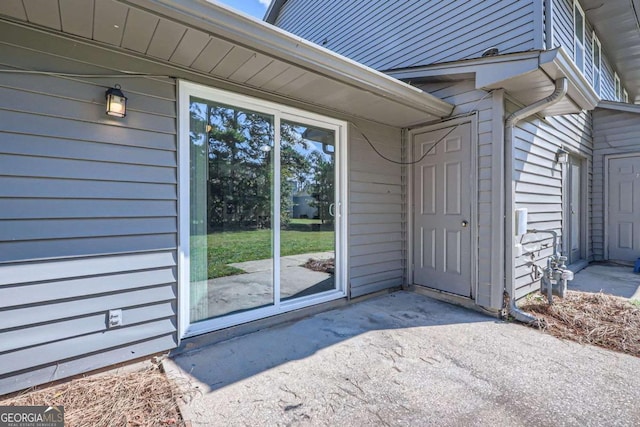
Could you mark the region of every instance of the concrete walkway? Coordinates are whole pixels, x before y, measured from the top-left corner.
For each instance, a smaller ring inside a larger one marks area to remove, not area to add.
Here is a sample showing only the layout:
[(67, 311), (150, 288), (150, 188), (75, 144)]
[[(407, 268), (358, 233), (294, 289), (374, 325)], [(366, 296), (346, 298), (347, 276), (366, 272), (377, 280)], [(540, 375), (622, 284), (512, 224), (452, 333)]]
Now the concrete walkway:
[(568, 283), (568, 289), (571, 290), (596, 293), (601, 292), (626, 298), (640, 300), (640, 274), (633, 272), (633, 267), (613, 264), (591, 264), (576, 274), (574, 280)]
[[(268, 259), (229, 264), (245, 271), (245, 273), (207, 280), (207, 317), (214, 317), (273, 304), (274, 300), (273, 275), (273, 259)], [(327, 259), (335, 257), (333, 252), (319, 252), (280, 257), (280, 296), (283, 301), (289, 299), (300, 297), (335, 289), (333, 275), (327, 273), (314, 271), (302, 266), (311, 258), (316, 259)]]
[(294, 323), (268, 329), (179, 355), (166, 363), (168, 372), (188, 390), (196, 391), (182, 409), (194, 426), (256, 426), (315, 425), (338, 426), (407, 425), (468, 426), (502, 425), (507, 426), (640, 426), (640, 359), (630, 356), (559, 340), (543, 333), (517, 324), (505, 323), (478, 313), (436, 301), (414, 293), (397, 292), (310, 317)]

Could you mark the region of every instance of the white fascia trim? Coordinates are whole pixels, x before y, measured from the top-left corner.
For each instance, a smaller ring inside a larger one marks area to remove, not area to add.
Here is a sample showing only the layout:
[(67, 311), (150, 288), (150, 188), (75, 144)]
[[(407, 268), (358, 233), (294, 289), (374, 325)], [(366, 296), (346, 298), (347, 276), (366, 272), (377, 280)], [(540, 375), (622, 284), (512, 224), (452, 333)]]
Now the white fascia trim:
[(418, 79), (427, 77), (448, 76), (456, 75), (461, 78), (467, 75), (472, 79), (475, 75), (476, 88), (497, 88), (510, 79), (524, 76), (528, 73), (541, 69), (549, 76), (551, 88), (552, 81), (562, 77), (568, 77), (569, 87), (568, 95), (581, 109), (592, 110), (598, 103), (600, 99), (591, 84), (562, 47), (547, 51), (533, 51), (495, 56), (496, 57), (479, 58), (412, 68), (389, 71), (389, 75), (401, 79)]
[(622, 102), (608, 101), (603, 100), (598, 103), (597, 108), (612, 110), (631, 113), (640, 114), (640, 105), (626, 103)]
[[(510, 69), (515, 63), (528, 62), (529, 67), (537, 67), (538, 63), (538, 59), (540, 51), (531, 51), (529, 52), (517, 53), (500, 55), (492, 57), (470, 59), (409, 68), (389, 70), (385, 73), (395, 78), (405, 80), (452, 75), (463, 76), (467, 73), (471, 78), (474, 74), (483, 73), (482, 68), (486, 66), (496, 66), (507, 63)], [(514, 76), (518, 73), (512, 73)]]
[(562, 47), (560, 47), (549, 51), (545, 51), (540, 54), (540, 66), (551, 78), (556, 79), (560, 77), (567, 77), (569, 82), (569, 89), (568, 94), (583, 110), (591, 110), (597, 106), (600, 98), (593, 88), (591, 84)]
[(141, 7), (156, 15), (160, 15), (192, 28), (196, 28), (209, 34), (227, 39), (232, 42), (297, 65), (314, 72), (412, 108), (440, 117), (448, 116), (453, 110), (453, 105), (391, 77), (264, 22), (236, 11), (224, 5), (203, 0), (121, 0), (122, 2)]

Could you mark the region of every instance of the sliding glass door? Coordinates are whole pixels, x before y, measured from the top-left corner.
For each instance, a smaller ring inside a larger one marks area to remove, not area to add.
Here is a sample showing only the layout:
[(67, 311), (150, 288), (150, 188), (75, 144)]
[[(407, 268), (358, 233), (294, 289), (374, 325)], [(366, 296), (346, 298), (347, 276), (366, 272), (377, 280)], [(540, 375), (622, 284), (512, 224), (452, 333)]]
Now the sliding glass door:
[(280, 275), (280, 297), (282, 301), (335, 289), (335, 210), (336, 206), (335, 181), (335, 133), (331, 130), (288, 121), (282, 119), (280, 149), (281, 163), (280, 182), (281, 192)]
[(343, 123), (285, 107), (221, 91), (181, 82), (181, 178), (180, 182), (182, 267), (181, 286), (188, 303), (180, 307), (189, 313), (180, 317), (189, 325), (181, 328), (187, 336), (253, 320), (344, 296), (344, 281), (341, 260), (343, 239), (341, 207), (340, 149), (344, 131)]
[(273, 116), (192, 97), (190, 103), (190, 239), (191, 311), (190, 318), (192, 322), (249, 310), (274, 304), (273, 273), (273, 156)]

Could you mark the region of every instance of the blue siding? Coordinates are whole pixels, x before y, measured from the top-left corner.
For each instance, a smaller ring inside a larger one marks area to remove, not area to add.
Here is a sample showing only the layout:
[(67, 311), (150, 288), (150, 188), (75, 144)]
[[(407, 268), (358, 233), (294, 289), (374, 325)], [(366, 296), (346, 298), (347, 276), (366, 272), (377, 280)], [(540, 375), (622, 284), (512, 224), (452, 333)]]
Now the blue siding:
[[(109, 118), (104, 111), (104, 88), (119, 82), (115, 79), (67, 77), (51, 75), (0, 73), (0, 394), (169, 349), (177, 345), (176, 328), (177, 268), (177, 173), (175, 83), (172, 79), (130, 78), (120, 82), (128, 96), (131, 113), (124, 119)], [(95, 50), (94, 58), (74, 58), (74, 43), (0, 22), (0, 62), (3, 68), (102, 74), (118, 73), (108, 65), (117, 54)], [(107, 329), (108, 310), (123, 310), (123, 327)]]
[[(574, 54), (573, 23), (573, 0), (552, 0), (553, 18), (553, 47), (562, 46), (572, 58)], [(615, 100), (614, 87), (614, 70), (607, 56), (604, 45), (602, 51), (601, 90), (601, 98), (607, 100)], [(587, 19), (585, 31), (585, 75), (588, 81), (593, 83), (593, 57), (592, 40), (593, 26)]]
[(275, 23), (279, 27), (377, 69), (390, 69), (479, 57), (488, 48), (496, 47), (503, 53), (526, 51), (535, 48), (534, 35), (534, 7), (533, 0), (513, 2), (499, 0), (479, 1), (449, 0), (445, 1), (406, 0), (402, 1), (374, 0), (354, 0), (335, 2), (321, 2), (313, 0), (289, 0), (284, 4)]

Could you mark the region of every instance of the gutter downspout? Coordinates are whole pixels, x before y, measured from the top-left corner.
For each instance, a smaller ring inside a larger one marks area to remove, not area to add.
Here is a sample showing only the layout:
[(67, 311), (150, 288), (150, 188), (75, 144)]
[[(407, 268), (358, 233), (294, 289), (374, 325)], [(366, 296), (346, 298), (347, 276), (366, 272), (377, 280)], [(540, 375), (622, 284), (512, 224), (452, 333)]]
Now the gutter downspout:
[(515, 300), (515, 283), (514, 238), (515, 234), (514, 223), (515, 193), (515, 186), (513, 164), (513, 131), (519, 121), (540, 111), (558, 102), (567, 94), (568, 82), (566, 76), (555, 80), (555, 90), (551, 95), (532, 104), (514, 112), (505, 119), (504, 146), (504, 153), (505, 215), (505, 299), (509, 299), (507, 310), (516, 320), (525, 323), (535, 323), (538, 319), (520, 310), (517, 306)]

